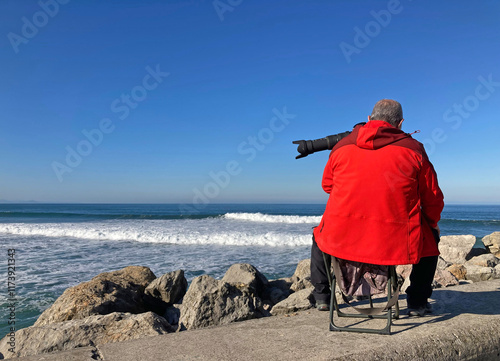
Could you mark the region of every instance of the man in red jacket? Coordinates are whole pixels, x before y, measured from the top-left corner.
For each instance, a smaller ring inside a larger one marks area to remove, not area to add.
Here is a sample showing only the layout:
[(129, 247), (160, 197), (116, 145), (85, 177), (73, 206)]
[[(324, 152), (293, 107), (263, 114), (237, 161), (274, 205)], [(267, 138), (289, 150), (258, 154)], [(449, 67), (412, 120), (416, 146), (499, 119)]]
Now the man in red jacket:
[(427, 301), (432, 292), (431, 286), (437, 262), (439, 234), (438, 222), (444, 205), (443, 198), (434, 169), (428, 158), (423, 145), (401, 130), (403, 117), (401, 105), (394, 100), (384, 99), (376, 103), (366, 125), (357, 125), (350, 135), (338, 142), (332, 150), (324, 171), (322, 184), (324, 191), (330, 194), (321, 222), (314, 232), (312, 255), (311, 279), (315, 285), (314, 295), (317, 303), (324, 306), (324, 298), (328, 296), (329, 290), (323, 277), (319, 257), (320, 252), (315, 247), (328, 254), (347, 260), (384, 265), (415, 264), (410, 278), (411, 286), (406, 290), (410, 315), (422, 316), (431, 309)]

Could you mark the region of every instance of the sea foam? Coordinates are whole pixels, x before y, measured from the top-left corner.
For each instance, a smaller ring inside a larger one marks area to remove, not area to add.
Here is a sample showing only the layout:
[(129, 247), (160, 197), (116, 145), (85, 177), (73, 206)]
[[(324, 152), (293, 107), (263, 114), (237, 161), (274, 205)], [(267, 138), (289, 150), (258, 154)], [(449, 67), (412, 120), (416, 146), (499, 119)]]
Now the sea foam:
[(260, 214), (236, 214), (232, 215), (227, 216), (199, 219), (169, 220), (119, 220), (67, 223), (20, 223), (0, 224), (0, 233), (27, 236), (42, 236), (56, 239), (69, 238), (85, 239), (92, 241), (106, 240), (111, 241), (126, 241), (185, 245), (198, 244), (207, 244), (245, 246), (300, 246), (310, 244), (312, 228), (307, 223), (314, 224), (313, 217), (271, 216)]
[(305, 223), (318, 224), (321, 220), (321, 216), (308, 216), (286, 215), (272, 215), (260, 213), (227, 213), (223, 216), (227, 219), (247, 221), (253, 222), (272, 223), (278, 223), (301, 224)]

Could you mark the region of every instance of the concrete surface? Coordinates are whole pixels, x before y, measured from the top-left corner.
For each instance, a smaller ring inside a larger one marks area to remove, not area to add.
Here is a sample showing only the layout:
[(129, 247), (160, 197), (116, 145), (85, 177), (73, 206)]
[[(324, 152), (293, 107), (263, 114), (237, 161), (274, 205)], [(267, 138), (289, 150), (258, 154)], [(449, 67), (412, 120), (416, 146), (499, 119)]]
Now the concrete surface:
[[(400, 295), (400, 304), (403, 314), (400, 319), (394, 321), (391, 335), (378, 335), (329, 331), (328, 313), (315, 310), (304, 311), (288, 316), (278, 316), (241, 322), (223, 326), (208, 328), (77, 349), (70, 351), (20, 358), (16, 360), (29, 361), (41, 360), (52, 361), (74, 360), (83, 361), (99, 360), (110, 361), (139, 360), (147, 361), (170, 360), (334, 360), (441, 360), (500, 360), (500, 279), (434, 290), (432, 302), (435, 314), (419, 318), (410, 318), (404, 314), (406, 306), (405, 297)], [(371, 320), (370, 322), (384, 322), (381, 320)], [(358, 322), (349, 318), (348, 322)]]

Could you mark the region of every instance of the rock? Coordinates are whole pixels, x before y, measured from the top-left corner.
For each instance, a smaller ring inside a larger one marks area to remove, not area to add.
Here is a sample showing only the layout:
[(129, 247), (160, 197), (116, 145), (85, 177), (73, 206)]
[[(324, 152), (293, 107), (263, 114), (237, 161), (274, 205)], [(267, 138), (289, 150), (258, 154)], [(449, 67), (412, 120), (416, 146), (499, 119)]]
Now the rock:
[(440, 238), (440, 242), (438, 246), (442, 257), (447, 261), (453, 263), (462, 264), (466, 262), (466, 258), (476, 241), (475, 236), (471, 235), (455, 235), (451, 236), (443, 236)]
[(177, 326), (179, 324), (180, 314), (180, 305), (172, 305), (167, 308), (165, 313), (163, 317), (166, 319), (169, 324), (173, 326)]
[(412, 269), (413, 266), (410, 264), (406, 265), (397, 265), (396, 268), (396, 273), (400, 275), (403, 279), (407, 279), (411, 273)]
[(256, 294), (260, 294), (268, 284), (267, 278), (259, 271), (253, 266), (249, 264), (239, 263), (241, 264), (233, 264), (226, 272), (222, 280), (223, 281), (235, 285), (246, 285), (252, 291)]
[(289, 296), (290, 295), (290, 291), (284, 291), (281, 289), (277, 287), (268, 287), (263, 294), (263, 298), (264, 302), (273, 305), (283, 300)]
[(273, 280), (269, 281), (268, 286), (270, 288), (274, 287), (279, 289), (285, 292), (289, 292), (290, 294), (290, 288), (292, 284), (293, 283), (291, 278), (279, 278), (281, 279)]
[(127, 312), (136, 314), (148, 311), (147, 307), (143, 301), (143, 292), (147, 285), (156, 278), (153, 272), (148, 267), (134, 266), (130, 266), (117, 271), (102, 273), (93, 278), (89, 281), (67, 289), (64, 292), (54, 303), (52, 306), (43, 312), (33, 326), (41, 326), (56, 322), (61, 322), (76, 319), (80, 319), (94, 315), (103, 315), (115, 312)]
[(406, 290), (410, 284), (409, 276), (410, 276), (412, 269), (413, 266), (410, 264), (406, 265), (397, 265), (396, 267), (396, 271), (397, 275), (403, 279), (403, 282), (401, 286), (401, 292), (406, 292)]
[(291, 292), (290, 288), (292, 284), (291, 282), (291, 278), (283, 278), (281, 279), (269, 281), (268, 285), (265, 289), (261, 296), (263, 302), (271, 305), (271, 306), (283, 300), (289, 296)]
[(489, 253), (488, 254), (484, 254), (479, 256), (474, 257), (465, 263), (467, 264), (478, 265), (478, 266), (487, 267), (491, 267), (493, 268), (500, 263), (500, 259), (496, 257), (493, 254)]
[(301, 279), (296, 282), (293, 283), (290, 288), (293, 292), (295, 292), (308, 288), (313, 287), (313, 285), (310, 279)]
[(300, 261), (297, 265), (296, 269), (292, 277), (292, 281), (296, 281), (301, 279), (310, 278), (311, 274), (310, 268), (311, 264), (311, 263), (310, 259), (305, 259)]
[(169, 272), (154, 280), (147, 286), (144, 292), (144, 302), (155, 312), (160, 315), (164, 314), (168, 306), (178, 302), (184, 295), (186, 293), (188, 284), (183, 270), (178, 270), (174, 272)]
[(453, 264), (446, 269), (451, 273), (459, 280), (465, 280), (466, 278), (467, 271), (464, 265)]
[(500, 257), (500, 232), (495, 232), (482, 238), (482, 241), (485, 246), (489, 251), (491, 253), (497, 257)]
[(401, 286), (401, 292), (406, 292), (406, 290), (409, 286), (410, 284), (410, 280), (408, 276), (404, 281)]
[[(442, 287), (446, 287), (459, 284), (459, 282), (454, 275), (445, 269), (445, 267), (450, 264), (440, 257), (439, 256), (437, 266), (432, 285), (435, 288)], [(413, 269), (413, 265), (400, 265), (396, 266), (396, 273), (403, 277), (404, 281), (401, 287), (401, 291), (404, 293), (410, 284), (409, 277)]]
[(484, 281), (493, 279), (498, 278), (498, 276), (495, 268), (489, 267), (484, 267), (476, 265), (470, 264), (465, 264), (466, 270), (467, 270), (466, 279), (471, 281), (476, 282)]
[(174, 331), (165, 319), (151, 312), (143, 313), (138, 315), (127, 313), (120, 313), (116, 312), (106, 315), (96, 315), (81, 319), (30, 327), (18, 330), (15, 334), (16, 340), (16, 353), (9, 352), (8, 336), (0, 341), (0, 354), (6, 358), (17, 357), (67, 350), (79, 347), (92, 346), (150, 336), (165, 334)]
[(192, 329), (215, 325), (220, 325), (260, 317), (268, 314), (263, 310), (260, 298), (254, 296), (253, 292), (246, 285), (242, 284), (238, 286), (220, 280), (216, 280), (208, 275), (202, 275), (194, 279), (185, 295), (180, 309), (181, 313), (179, 322), (187, 329)]
[(459, 283), (458, 279), (450, 271), (443, 269), (437, 268), (434, 276), (433, 285), (434, 288), (444, 287), (455, 286), (453, 285), (458, 285)]
[(298, 263), (297, 267), (292, 277), (293, 282), (290, 288), (292, 291), (296, 292), (313, 286), (310, 279), (311, 275), (310, 267), (311, 263), (310, 259), (304, 259)]
[(304, 289), (294, 293), (284, 300), (278, 303), (271, 309), (271, 313), (273, 316), (278, 315), (291, 313), (302, 310), (305, 310), (313, 307), (312, 301), (313, 299), (312, 293), (313, 289), (311, 286), (310, 288)]
[(443, 258), (440, 256), (438, 256), (437, 269), (439, 269), (443, 270), (447, 268), (453, 264), (449, 262), (448, 262)]

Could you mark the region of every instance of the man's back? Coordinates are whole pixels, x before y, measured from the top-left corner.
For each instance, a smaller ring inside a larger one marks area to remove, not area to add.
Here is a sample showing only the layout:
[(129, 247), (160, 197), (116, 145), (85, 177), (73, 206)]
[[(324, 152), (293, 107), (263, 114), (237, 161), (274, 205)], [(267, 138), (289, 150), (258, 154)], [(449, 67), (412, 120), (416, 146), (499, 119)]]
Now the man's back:
[(443, 204), (442, 194), (437, 184), (437, 177), (421, 144), (397, 128), (384, 121), (372, 120), (365, 125), (356, 127), (350, 135), (338, 143), (333, 149), (323, 175), (323, 188), (330, 196), (321, 224), (315, 230), (316, 241), (321, 250), (340, 258), (369, 263), (382, 264), (399, 264), (416, 263), (423, 256), (438, 255), (438, 250), (431, 233), (431, 227), (436, 227)]

